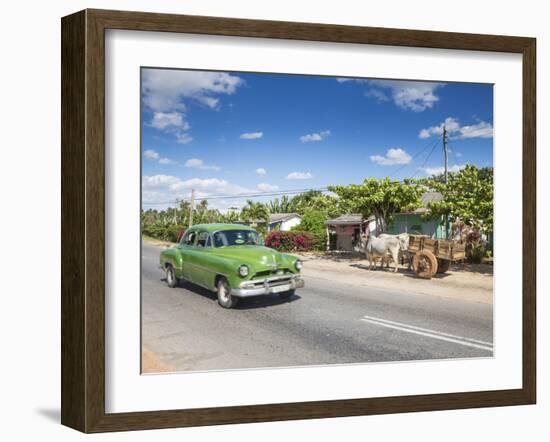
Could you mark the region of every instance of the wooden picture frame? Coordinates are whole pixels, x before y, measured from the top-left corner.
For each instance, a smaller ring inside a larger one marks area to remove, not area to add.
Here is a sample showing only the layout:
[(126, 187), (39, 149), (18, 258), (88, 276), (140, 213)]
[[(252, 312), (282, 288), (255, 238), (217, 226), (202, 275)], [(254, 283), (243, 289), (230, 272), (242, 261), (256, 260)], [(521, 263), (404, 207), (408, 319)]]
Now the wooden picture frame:
[[(536, 180), (536, 41), (532, 38), (302, 23), (99, 10), (84, 10), (62, 19), (62, 374), (62, 424), (86, 432), (97, 432), (317, 418), (529, 404), (536, 401)], [(519, 389), (307, 402), (108, 414), (105, 410), (105, 94), (105, 29), (153, 31), (297, 40), (516, 53), (522, 55), (523, 71), (523, 323), (523, 386)]]

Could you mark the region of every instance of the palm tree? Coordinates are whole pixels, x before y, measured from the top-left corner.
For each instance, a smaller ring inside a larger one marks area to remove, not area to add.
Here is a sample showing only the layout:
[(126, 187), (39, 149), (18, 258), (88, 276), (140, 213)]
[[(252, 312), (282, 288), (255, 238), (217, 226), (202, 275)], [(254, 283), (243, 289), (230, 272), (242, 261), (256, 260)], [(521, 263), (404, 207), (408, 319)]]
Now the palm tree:
[(242, 209), (241, 214), (242, 219), (247, 222), (255, 225), (259, 222), (267, 223), (269, 219), (269, 211), (267, 207), (263, 203), (259, 202), (255, 202), (251, 200), (247, 200), (247, 205)]
[(283, 195), (280, 200), (277, 198), (268, 202), (267, 205), (270, 213), (290, 213), (294, 211), (294, 203), (287, 195)]
[(229, 210), (224, 214), (220, 214), (220, 221), (224, 223), (236, 223), (240, 218), (240, 214), (238, 211), (234, 210)]

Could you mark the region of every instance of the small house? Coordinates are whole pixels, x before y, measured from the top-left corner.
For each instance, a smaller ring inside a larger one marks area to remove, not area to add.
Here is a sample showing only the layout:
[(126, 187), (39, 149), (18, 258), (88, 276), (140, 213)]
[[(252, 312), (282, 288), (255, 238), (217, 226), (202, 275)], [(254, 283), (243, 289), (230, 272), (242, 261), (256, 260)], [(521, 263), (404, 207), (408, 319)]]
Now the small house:
[(250, 225), (254, 227), (259, 227), (264, 228), (269, 232), (276, 230), (285, 231), (289, 231), (295, 226), (300, 225), (302, 218), (299, 214), (295, 213), (273, 213), (269, 215), (267, 223), (263, 220), (253, 220), (248, 222), (242, 221), (238, 221), (238, 223), (246, 224)]
[(365, 220), (361, 214), (346, 214), (325, 222), (327, 229), (327, 250), (334, 250), (352, 252), (360, 239), (361, 234), (375, 231), (375, 221), (373, 217)]
[(269, 215), (268, 231), (278, 230), (283, 231), (290, 231), (294, 227), (301, 223), (302, 218), (299, 214), (295, 213), (273, 213)]
[(442, 216), (435, 219), (424, 219), (429, 210), (427, 206), (431, 202), (443, 201), (443, 195), (438, 192), (426, 192), (421, 197), (421, 206), (413, 210), (394, 214), (394, 218), (393, 223), (388, 226), (388, 233), (393, 234), (406, 233), (427, 235), (436, 239), (444, 239), (450, 236), (450, 225), (449, 228), (449, 236), (445, 235), (445, 218)]

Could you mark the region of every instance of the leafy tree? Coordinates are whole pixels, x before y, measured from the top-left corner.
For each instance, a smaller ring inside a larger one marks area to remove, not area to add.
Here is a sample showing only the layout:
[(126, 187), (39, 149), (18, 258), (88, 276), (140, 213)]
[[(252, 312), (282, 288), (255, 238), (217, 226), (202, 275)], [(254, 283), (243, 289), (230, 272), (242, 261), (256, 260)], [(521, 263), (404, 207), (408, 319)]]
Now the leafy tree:
[(247, 205), (242, 209), (241, 214), (243, 220), (247, 222), (252, 223), (262, 222), (267, 223), (269, 219), (269, 211), (267, 207), (263, 203), (259, 202), (255, 202), (252, 200), (247, 200)]
[(231, 223), (236, 223), (240, 218), (240, 212), (235, 210), (229, 210), (224, 214), (220, 213), (219, 217), (217, 222), (226, 223), (233, 224)]
[(267, 207), (270, 213), (290, 213), (294, 212), (294, 204), (290, 198), (286, 195), (283, 195), (280, 200), (276, 198), (272, 200), (267, 203)]
[(193, 224), (213, 223), (218, 221), (220, 217), (220, 212), (216, 209), (209, 209), (207, 200), (203, 200), (195, 207), (194, 214)]
[(432, 202), (428, 204), (431, 217), (448, 216), (451, 223), (461, 221), (483, 233), (491, 233), (493, 229), (493, 199), (494, 195), (493, 182), (493, 167), (479, 168), (473, 165), (468, 165), (457, 173), (448, 173), (448, 184), (433, 178), (422, 180), (423, 184), (432, 189), (439, 192), (443, 195), (443, 200), (439, 202)]
[(367, 178), (360, 184), (329, 186), (329, 190), (335, 193), (339, 196), (340, 207), (349, 213), (360, 213), (366, 218), (372, 215), (375, 215), (377, 226), (379, 231), (386, 231), (388, 226), (393, 220), (393, 215), (398, 212), (415, 208), (420, 205), (420, 198), (423, 190), (422, 187), (412, 180), (407, 180), (403, 182), (393, 181), (388, 178), (377, 179), (375, 178)]
[(302, 215), (306, 212), (307, 209), (313, 209), (325, 212), (330, 217), (335, 217), (341, 214), (342, 211), (338, 204), (338, 201), (335, 197), (328, 195), (316, 190), (310, 190), (296, 196), (291, 200), (293, 207), (292, 211)]
[(326, 233), (326, 227), (325, 222), (328, 218), (327, 213), (324, 211), (312, 208), (307, 208), (302, 216), (300, 224), (292, 228), (293, 231), (300, 232), (306, 232), (313, 235), (313, 247), (317, 250), (325, 250), (327, 238)]

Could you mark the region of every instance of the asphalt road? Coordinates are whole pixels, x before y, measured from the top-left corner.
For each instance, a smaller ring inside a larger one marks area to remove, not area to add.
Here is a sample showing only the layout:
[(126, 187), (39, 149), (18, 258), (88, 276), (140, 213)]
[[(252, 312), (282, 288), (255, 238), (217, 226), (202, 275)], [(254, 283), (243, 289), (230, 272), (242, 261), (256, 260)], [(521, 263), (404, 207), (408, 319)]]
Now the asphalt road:
[(158, 268), (158, 257), (162, 248), (143, 243), (142, 252), (142, 343), (165, 364), (177, 371), (249, 368), (456, 358), (492, 357), (493, 325), (491, 305), (355, 286), (320, 278), (305, 277), (306, 287), (297, 291), (295, 296), (284, 302), (276, 295), (241, 300), (237, 308), (229, 310), (218, 306), (215, 294), (185, 282), (172, 290), (165, 285), (163, 272)]

